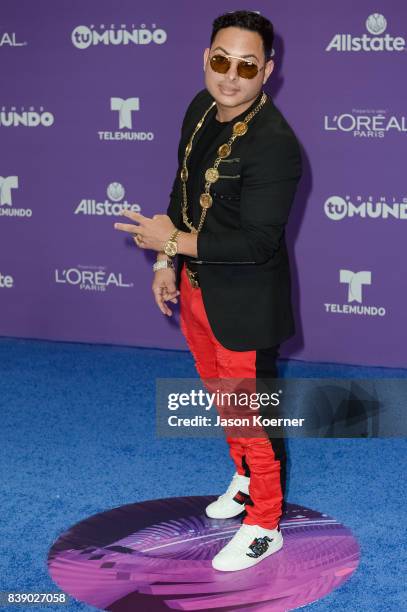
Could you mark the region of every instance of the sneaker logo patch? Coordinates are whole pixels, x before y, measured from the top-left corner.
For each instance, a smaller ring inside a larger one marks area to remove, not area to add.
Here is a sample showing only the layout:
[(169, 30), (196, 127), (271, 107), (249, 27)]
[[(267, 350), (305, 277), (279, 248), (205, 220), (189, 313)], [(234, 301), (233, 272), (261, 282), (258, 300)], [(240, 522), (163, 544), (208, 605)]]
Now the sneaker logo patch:
[(255, 538), (249, 546), (252, 551), (251, 553), (246, 553), (247, 556), (254, 558), (258, 558), (266, 552), (269, 547), (269, 543), (274, 541), (267, 536), (260, 538)]
[(249, 495), (239, 490), (235, 495), (233, 498), (234, 501), (240, 504), (245, 504), (249, 499)]

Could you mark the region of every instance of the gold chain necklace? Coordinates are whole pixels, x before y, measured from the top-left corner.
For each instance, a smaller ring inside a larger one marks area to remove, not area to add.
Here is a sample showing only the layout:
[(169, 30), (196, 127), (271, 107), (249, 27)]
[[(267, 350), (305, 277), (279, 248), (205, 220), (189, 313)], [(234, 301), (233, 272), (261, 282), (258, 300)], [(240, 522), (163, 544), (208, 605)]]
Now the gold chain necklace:
[(187, 160), (192, 150), (192, 145), (195, 135), (202, 126), (209, 112), (217, 102), (214, 101), (210, 106), (198, 122), (186, 147), (180, 176), (182, 183), (183, 196), (182, 209), (183, 223), (190, 229), (191, 233), (197, 233), (201, 230), (206, 217), (207, 210), (212, 206), (213, 201), (210, 192), (210, 188), (219, 178), (219, 174), (218, 167), (220, 162), (231, 154), (231, 147), (236, 138), (243, 136), (248, 131), (248, 123), (257, 113), (267, 100), (267, 95), (263, 92), (261, 99), (257, 106), (241, 121), (236, 122), (233, 126), (232, 135), (227, 142), (219, 146), (217, 152), (218, 155), (214, 162), (212, 167), (208, 168), (205, 173), (205, 191), (200, 195), (201, 217), (197, 228), (189, 221), (187, 211), (187, 190), (186, 186), (188, 178)]

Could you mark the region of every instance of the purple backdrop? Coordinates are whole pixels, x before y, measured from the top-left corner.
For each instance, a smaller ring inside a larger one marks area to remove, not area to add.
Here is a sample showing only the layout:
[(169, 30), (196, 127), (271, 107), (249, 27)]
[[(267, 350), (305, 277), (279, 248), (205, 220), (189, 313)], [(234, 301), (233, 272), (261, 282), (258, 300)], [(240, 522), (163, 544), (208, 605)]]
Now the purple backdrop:
[[(177, 163), (176, 156), (181, 121), (188, 103), (203, 85), (202, 54), (208, 42), (212, 20), (220, 13), (243, 6), (211, 0), (204, 3), (158, 0), (136, 3), (132, 0), (52, 1), (4, 0), (1, 7), (0, 50), (3, 83), (0, 108), (2, 155), (0, 177), (0, 335), (171, 348), (187, 348), (178, 326), (178, 313), (169, 321), (154, 305), (151, 290), (151, 256), (113, 229), (114, 215), (125, 203), (148, 216), (165, 211)], [(406, 367), (404, 236), (407, 213), (405, 170), (407, 127), (405, 115), (407, 12), (405, 0), (393, 0), (377, 15), (378, 4), (365, 0), (328, 3), (324, 0), (258, 2), (251, 9), (262, 11), (276, 26), (276, 68), (266, 89), (296, 131), (303, 148), (305, 170), (289, 226), (293, 269), (293, 284), (298, 332), (296, 338), (285, 345), (283, 355), (299, 359)]]

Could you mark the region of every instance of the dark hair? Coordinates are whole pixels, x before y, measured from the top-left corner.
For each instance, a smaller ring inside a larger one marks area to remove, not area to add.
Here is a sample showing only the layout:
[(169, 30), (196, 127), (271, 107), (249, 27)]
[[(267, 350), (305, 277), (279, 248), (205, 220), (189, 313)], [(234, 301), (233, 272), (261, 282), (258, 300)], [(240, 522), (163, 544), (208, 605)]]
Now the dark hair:
[(212, 28), (212, 32), (210, 40), (210, 45), (212, 45), (214, 39), (219, 30), (228, 27), (237, 27), (256, 32), (260, 35), (263, 41), (263, 45), (266, 61), (270, 59), (272, 55), (272, 51), (274, 36), (273, 24), (265, 17), (253, 11), (238, 10), (233, 12), (226, 13), (218, 17), (213, 21)]

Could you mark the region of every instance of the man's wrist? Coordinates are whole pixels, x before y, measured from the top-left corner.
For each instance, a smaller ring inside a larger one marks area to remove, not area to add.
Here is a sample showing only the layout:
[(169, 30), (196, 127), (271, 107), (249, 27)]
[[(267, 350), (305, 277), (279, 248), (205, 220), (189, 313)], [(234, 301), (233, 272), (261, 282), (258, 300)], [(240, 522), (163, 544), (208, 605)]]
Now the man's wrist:
[(174, 264), (171, 258), (168, 258), (164, 260), (157, 260), (153, 266), (153, 271), (156, 272), (159, 270), (166, 269), (170, 269), (175, 270)]

